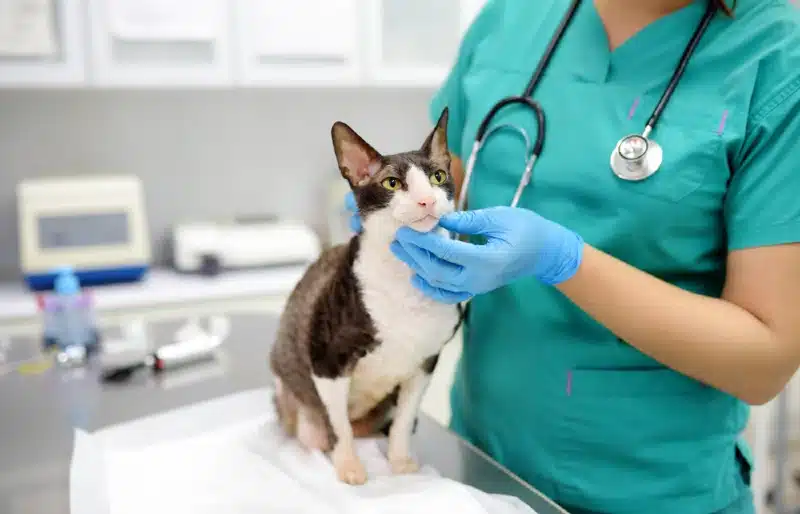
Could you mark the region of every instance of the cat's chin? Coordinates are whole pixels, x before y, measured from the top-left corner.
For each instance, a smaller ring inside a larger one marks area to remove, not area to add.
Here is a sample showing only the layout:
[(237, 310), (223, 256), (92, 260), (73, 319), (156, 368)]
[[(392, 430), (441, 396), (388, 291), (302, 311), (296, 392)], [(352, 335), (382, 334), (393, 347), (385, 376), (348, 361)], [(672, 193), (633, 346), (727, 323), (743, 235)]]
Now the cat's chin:
[(423, 218), (408, 224), (409, 227), (418, 232), (430, 232), (438, 225), (439, 219), (430, 215)]

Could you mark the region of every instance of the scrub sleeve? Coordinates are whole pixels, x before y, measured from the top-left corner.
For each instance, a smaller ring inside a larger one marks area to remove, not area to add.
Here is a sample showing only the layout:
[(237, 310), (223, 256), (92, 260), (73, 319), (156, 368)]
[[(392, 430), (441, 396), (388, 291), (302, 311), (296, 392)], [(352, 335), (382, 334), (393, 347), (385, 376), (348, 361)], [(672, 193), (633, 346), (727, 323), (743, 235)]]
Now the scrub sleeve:
[[(750, 127), (734, 164), (734, 171), (727, 192), (724, 208), (724, 216), (727, 235), (727, 245), (729, 252), (750, 248), (800, 242), (800, 77), (790, 77), (786, 83), (782, 84), (759, 105), (755, 106), (748, 123)], [(739, 504), (724, 510), (718, 514), (749, 514), (753, 512), (752, 494), (748, 489)], [(750, 451), (742, 440), (740, 459), (748, 486), (752, 465), (765, 465), (765, 463), (754, 463)], [(783, 75), (779, 70), (775, 75)]]
[(724, 209), (729, 251), (767, 245), (800, 242), (800, 76), (787, 84), (753, 115), (750, 120), (751, 127), (742, 147), (739, 160), (729, 186)]
[[(767, 102), (756, 110), (750, 121), (751, 128), (742, 146), (737, 165), (729, 186), (724, 207), (724, 215), (727, 234), (727, 245), (730, 252), (756, 247), (800, 242), (800, 77), (796, 77), (787, 84)], [(748, 487), (737, 503), (724, 510), (718, 514), (750, 514), (754, 512), (752, 494)], [(740, 459), (746, 483), (749, 487), (750, 469), (753, 465), (765, 465), (765, 463), (753, 463), (749, 450), (742, 441)]]

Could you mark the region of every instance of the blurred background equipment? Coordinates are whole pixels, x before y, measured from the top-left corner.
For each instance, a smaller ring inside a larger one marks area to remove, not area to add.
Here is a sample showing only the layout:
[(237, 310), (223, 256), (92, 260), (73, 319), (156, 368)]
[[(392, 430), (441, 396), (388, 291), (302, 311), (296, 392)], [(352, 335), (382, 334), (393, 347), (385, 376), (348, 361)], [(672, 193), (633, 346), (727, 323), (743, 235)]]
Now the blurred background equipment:
[(44, 349), (56, 349), (58, 363), (68, 365), (80, 365), (100, 347), (100, 333), (96, 326), (91, 296), (82, 290), (78, 279), (70, 268), (63, 268), (57, 273), (53, 293), (40, 295), (40, 305), (43, 315)]
[(243, 269), (296, 264), (308, 264), (314, 261), (321, 251), (321, 243), (316, 233), (303, 223), (286, 221), (269, 218), (240, 218), (227, 222), (192, 222), (179, 224), (174, 228), (172, 246), (174, 267), (181, 272), (190, 272), (213, 276), (225, 270)]
[(84, 177), (26, 179), (17, 187), (18, 227), (21, 271), (29, 287), (34, 290), (52, 289), (60, 267), (71, 267), (83, 286), (133, 281), (140, 280), (150, 265), (150, 243), (142, 184), (136, 176), (92, 176)]
[(120, 382), (130, 379), (134, 372), (141, 369), (149, 369), (154, 372), (161, 372), (204, 362), (216, 358), (218, 350), (230, 333), (230, 322), (226, 316), (213, 316), (206, 321), (207, 328), (202, 327), (198, 318), (193, 317), (175, 332), (171, 341), (150, 341), (144, 328), (140, 329), (141, 323), (135, 324), (124, 333), (122, 337), (109, 342), (105, 347), (100, 360), (103, 371), (102, 380), (110, 382)]

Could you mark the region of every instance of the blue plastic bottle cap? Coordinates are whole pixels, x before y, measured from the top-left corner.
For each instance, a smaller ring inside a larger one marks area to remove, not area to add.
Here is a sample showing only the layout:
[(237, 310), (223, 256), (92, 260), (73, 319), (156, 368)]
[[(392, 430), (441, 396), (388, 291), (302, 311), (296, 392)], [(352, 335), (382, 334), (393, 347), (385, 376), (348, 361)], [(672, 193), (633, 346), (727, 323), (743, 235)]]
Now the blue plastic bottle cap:
[(77, 294), (80, 290), (79, 280), (70, 268), (65, 268), (60, 270), (55, 280), (54, 287), (56, 293), (64, 295)]

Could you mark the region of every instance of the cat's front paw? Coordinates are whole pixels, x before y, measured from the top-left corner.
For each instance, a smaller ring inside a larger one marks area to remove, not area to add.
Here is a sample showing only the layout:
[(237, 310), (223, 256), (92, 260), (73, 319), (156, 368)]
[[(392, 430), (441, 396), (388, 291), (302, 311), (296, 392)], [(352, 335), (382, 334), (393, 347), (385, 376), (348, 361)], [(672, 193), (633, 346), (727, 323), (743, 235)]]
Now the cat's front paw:
[(348, 455), (334, 455), (333, 463), (339, 480), (350, 485), (361, 485), (367, 482), (367, 475), (366, 470), (358, 457), (354, 454)]
[(419, 471), (419, 466), (410, 456), (398, 456), (389, 458), (391, 469), (394, 474), (412, 474)]

